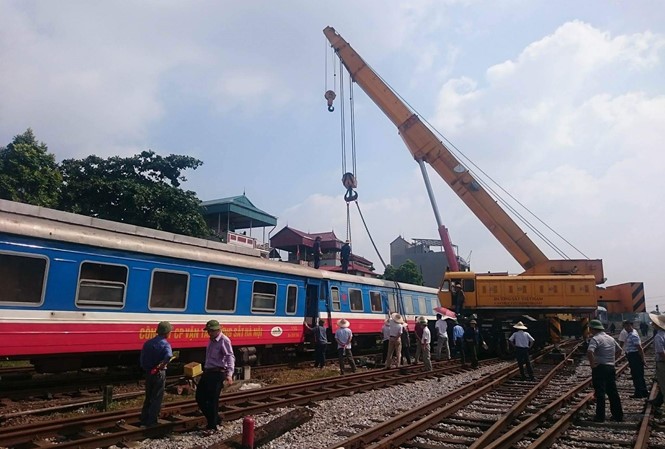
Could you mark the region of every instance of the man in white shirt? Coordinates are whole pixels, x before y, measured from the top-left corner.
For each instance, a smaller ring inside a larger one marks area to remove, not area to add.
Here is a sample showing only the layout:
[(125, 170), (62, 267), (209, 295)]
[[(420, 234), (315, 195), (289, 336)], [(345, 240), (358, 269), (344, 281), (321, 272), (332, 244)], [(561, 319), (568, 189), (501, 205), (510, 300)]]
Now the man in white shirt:
[(397, 358), (396, 364), (397, 368), (401, 366), (401, 337), (403, 330), (403, 325), (404, 321), (401, 315), (395, 312), (391, 317), (389, 324), (389, 340), (387, 356), (385, 363), (385, 369), (390, 369), (393, 361), (393, 357)]
[(442, 352), (445, 348), (445, 358), (450, 361), (450, 352), (448, 342), (447, 325), (447, 321), (443, 318), (441, 314), (436, 314), (437, 320), (435, 324), (435, 329), (437, 337), (436, 360), (439, 361), (442, 359)]
[(526, 370), (529, 376), (529, 380), (534, 381), (533, 369), (529, 359), (529, 350), (535, 342), (534, 338), (526, 331), (527, 327), (520, 321), (512, 327), (516, 330), (509, 339), (510, 345), (514, 347), (516, 359), (518, 364), (522, 380), (526, 379), (524, 368), (526, 364)]
[(431, 338), (431, 334), (427, 326), (427, 318), (422, 316), (418, 319), (418, 323), (422, 328), (422, 335), (420, 339), (420, 344), (419, 348), (421, 348), (424, 365), (426, 370), (431, 371), (432, 369), (430, 347)]

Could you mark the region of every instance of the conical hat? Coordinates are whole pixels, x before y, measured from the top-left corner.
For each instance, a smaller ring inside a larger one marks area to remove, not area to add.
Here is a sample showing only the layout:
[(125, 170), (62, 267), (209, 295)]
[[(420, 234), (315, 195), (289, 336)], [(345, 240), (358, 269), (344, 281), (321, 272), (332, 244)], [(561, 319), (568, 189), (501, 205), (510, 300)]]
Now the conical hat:
[(348, 328), (350, 325), (349, 321), (343, 318), (339, 320), (337, 324), (338, 324), (338, 327), (343, 328)]
[(399, 324), (403, 324), (404, 322), (403, 318), (402, 317), (399, 313), (394, 313), (392, 316), (392, 320)]
[(520, 320), (518, 323), (512, 326), (513, 328), (521, 330), (526, 330), (527, 328)]
[(649, 317), (654, 324), (660, 328), (665, 330), (665, 315), (656, 315), (658, 314), (649, 313)]

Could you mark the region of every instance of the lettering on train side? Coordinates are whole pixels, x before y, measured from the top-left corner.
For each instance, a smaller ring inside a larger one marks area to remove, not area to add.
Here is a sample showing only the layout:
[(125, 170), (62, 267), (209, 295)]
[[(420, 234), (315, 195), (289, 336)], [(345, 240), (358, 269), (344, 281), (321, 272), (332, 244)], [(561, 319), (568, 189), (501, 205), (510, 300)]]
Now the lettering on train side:
[[(184, 340), (191, 341), (207, 338), (207, 331), (202, 330), (200, 326), (180, 327), (174, 327), (169, 338), (171, 340)], [(139, 340), (148, 340), (152, 338), (156, 335), (154, 327), (144, 327), (139, 329)]]

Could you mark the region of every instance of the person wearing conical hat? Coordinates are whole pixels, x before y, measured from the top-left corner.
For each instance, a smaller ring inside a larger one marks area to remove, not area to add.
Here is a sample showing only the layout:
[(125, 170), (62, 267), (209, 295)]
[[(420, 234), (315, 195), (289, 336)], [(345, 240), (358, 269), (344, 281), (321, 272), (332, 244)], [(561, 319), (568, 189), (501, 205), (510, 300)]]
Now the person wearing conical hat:
[(654, 346), (656, 369), (656, 376), (659, 387), (659, 392), (657, 397), (652, 401), (652, 405), (656, 408), (658, 414), (660, 414), (660, 407), (663, 403), (663, 392), (665, 392), (665, 315), (659, 315), (651, 313), (650, 312), (649, 317), (654, 328)]
[(526, 380), (525, 371), (525, 364), (526, 366), (526, 371), (531, 381), (535, 380), (531, 363), (529, 359), (529, 349), (534, 345), (535, 340), (527, 331), (526, 333), (527, 328), (520, 320), (517, 324), (513, 325), (515, 331), (508, 340), (510, 345), (515, 348), (515, 355), (518, 365), (520, 371), (521, 379)]
[(617, 390), (615, 364), (616, 356), (622, 352), (621, 348), (614, 338), (604, 332), (604, 326), (599, 320), (595, 319), (589, 322), (589, 328), (593, 336), (591, 338), (588, 345), (587, 354), (592, 373), (592, 383), (595, 391), (596, 399), (596, 413), (593, 421), (600, 422), (605, 422), (605, 395), (607, 394), (610, 403), (611, 419), (618, 422), (623, 421), (623, 412), (620, 397)]
[(335, 337), (338, 349), (338, 356), (340, 372), (343, 376), (344, 372), (344, 360), (347, 359), (351, 368), (351, 372), (355, 374), (356, 367), (352, 352), (352, 347), (351, 343), (353, 338), (353, 334), (351, 330), (349, 321), (345, 319), (340, 319), (337, 324), (338, 328), (335, 333)]
[(389, 369), (391, 368), (394, 356), (396, 359), (396, 366), (401, 367), (401, 336), (403, 332), (403, 325), (404, 321), (402, 317), (399, 313), (392, 313), (389, 325), (389, 340), (387, 356), (384, 368)]

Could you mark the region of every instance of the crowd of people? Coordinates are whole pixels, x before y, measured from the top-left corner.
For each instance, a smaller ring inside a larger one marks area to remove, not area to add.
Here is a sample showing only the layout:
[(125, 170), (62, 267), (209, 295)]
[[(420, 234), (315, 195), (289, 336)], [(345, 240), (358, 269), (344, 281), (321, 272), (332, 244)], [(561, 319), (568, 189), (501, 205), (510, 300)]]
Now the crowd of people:
[[(426, 316), (415, 317), (415, 358), (411, 359), (409, 325), (399, 313), (393, 313), (384, 323), (381, 331), (383, 339), (383, 368), (388, 369), (406, 364), (423, 363), (426, 370), (432, 370), (432, 359), (438, 361), (459, 358), (463, 367), (469, 362), (472, 369), (479, 366), (478, 353), (480, 348), (488, 349), (474, 317), (467, 320), (464, 327), (455, 317), (438, 314), (431, 330)], [(588, 340), (587, 352), (596, 399), (595, 422), (605, 422), (605, 397), (609, 399), (611, 419), (618, 422), (623, 421), (623, 411), (616, 383), (615, 361), (623, 351), (629, 363), (634, 390), (633, 398), (648, 398), (649, 394), (644, 376), (646, 363), (641, 339), (632, 321), (623, 321), (622, 330), (617, 339), (607, 333), (601, 321), (591, 320), (588, 327), (592, 335)], [(219, 398), (225, 382), (228, 386), (233, 383), (235, 359), (230, 339), (224, 334), (218, 320), (209, 320), (204, 329), (209, 336), (203, 370), (196, 389), (196, 401), (206, 420), (208, 431), (215, 431), (221, 423), (219, 412)], [(168, 321), (157, 324), (155, 337), (145, 342), (140, 355), (140, 365), (145, 373), (145, 397), (140, 418), (141, 425), (148, 427), (157, 425), (165, 388), (165, 374), (168, 364), (173, 358), (173, 352), (168, 340), (173, 327)], [(529, 351), (536, 341), (521, 320), (514, 325), (508, 343), (513, 349), (522, 380), (536, 381), (529, 357)], [(656, 377), (661, 392), (651, 402), (656, 409), (656, 414), (660, 414), (660, 408), (665, 401), (662, 393), (665, 389), (665, 315), (649, 314), (655, 331), (654, 342), (656, 365)], [(353, 374), (357, 369), (352, 351), (353, 334), (349, 320), (340, 319), (334, 334), (340, 373), (344, 374), (348, 368)], [(315, 352), (315, 368), (325, 367), (328, 342), (328, 331), (325, 320), (319, 319), (317, 325), (311, 327), (305, 322), (306, 329), (312, 333)], [(648, 331), (641, 326), (642, 334), (647, 335)]]

